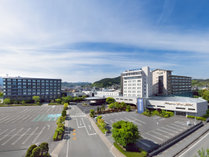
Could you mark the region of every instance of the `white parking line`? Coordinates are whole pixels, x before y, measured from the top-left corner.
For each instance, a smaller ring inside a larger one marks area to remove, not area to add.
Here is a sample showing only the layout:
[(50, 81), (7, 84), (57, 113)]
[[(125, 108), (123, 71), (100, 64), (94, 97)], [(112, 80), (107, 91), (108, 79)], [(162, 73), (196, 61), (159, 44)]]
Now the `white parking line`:
[(167, 131), (161, 130), (163, 129), (158, 128), (157, 130), (170, 135), (172, 136), (176, 136), (175, 135)]
[(7, 132), (8, 129), (6, 129), (6, 130), (0, 133), (0, 135), (5, 134), (3, 133)]
[(158, 132), (157, 133), (155, 129), (154, 131), (150, 131), (153, 133), (159, 135), (168, 139), (169, 139), (169, 137), (165, 135)]
[(149, 133), (146, 133), (146, 135), (148, 135), (161, 141), (163, 141), (163, 139), (153, 135)]
[(37, 140), (42, 133), (43, 131), (46, 127), (44, 126), (39, 133), (34, 139), (32, 143), (36, 143)]
[(147, 124), (146, 123), (134, 117), (131, 118), (134, 119), (136, 121), (138, 121), (143, 124)]
[(4, 145), (8, 142), (13, 138), (19, 134), (24, 128), (22, 128), (13, 135), (9, 138), (3, 143), (0, 145)]
[(141, 126), (142, 124), (135, 121), (126, 117), (123, 118), (125, 119), (136, 124)]
[(35, 133), (38, 129), (40, 127), (36, 127), (36, 129), (29, 135), (28, 136), (23, 142), (22, 144), (24, 144), (28, 141), (31, 136), (35, 134)]
[(11, 144), (14, 145), (26, 134), (32, 129), (30, 128), (28, 128), (23, 134), (22, 133), (20, 137), (19, 135), (19, 138)]
[(161, 129), (171, 132), (176, 133), (180, 133), (169, 128), (163, 127), (161, 127)]
[(186, 131), (187, 128), (178, 124), (177, 124), (171, 123), (173, 124), (169, 124), (175, 127), (182, 128), (180, 129), (185, 129)]
[(179, 124), (185, 126), (187, 126), (187, 122), (184, 122), (176, 121), (173, 123)]
[(0, 141), (7, 137), (8, 136), (14, 131), (17, 129), (12, 129), (9, 133), (5, 135), (1, 138), (0, 137)]
[(168, 125), (166, 127), (173, 129), (179, 132), (184, 130)]

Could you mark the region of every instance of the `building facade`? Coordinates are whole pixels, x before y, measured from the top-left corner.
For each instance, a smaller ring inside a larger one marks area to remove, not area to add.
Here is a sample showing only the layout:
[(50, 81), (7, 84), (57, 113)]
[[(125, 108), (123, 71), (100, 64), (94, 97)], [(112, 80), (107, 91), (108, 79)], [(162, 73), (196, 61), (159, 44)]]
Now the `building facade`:
[(191, 93), (192, 88), (191, 85), (191, 77), (184, 76), (172, 75), (172, 71), (169, 70), (157, 69), (153, 71), (152, 72), (152, 82), (153, 86), (152, 89), (153, 95), (164, 95), (162, 96), (168, 95), (185, 96), (189, 96)]
[(135, 70), (128, 70), (122, 73), (121, 76), (121, 81), (122, 85), (121, 90), (122, 95), (126, 97), (126, 96), (133, 97), (148, 97), (152, 95), (152, 74), (149, 67), (142, 67), (141, 69)]
[(54, 79), (36, 78), (32, 78), (12, 77), (6, 77), (4, 78), (3, 79), (3, 86), (4, 98), (9, 98), (12, 100), (32, 100), (32, 97), (35, 96), (40, 96), (41, 101), (49, 101), (57, 98), (61, 96), (61, 79)]

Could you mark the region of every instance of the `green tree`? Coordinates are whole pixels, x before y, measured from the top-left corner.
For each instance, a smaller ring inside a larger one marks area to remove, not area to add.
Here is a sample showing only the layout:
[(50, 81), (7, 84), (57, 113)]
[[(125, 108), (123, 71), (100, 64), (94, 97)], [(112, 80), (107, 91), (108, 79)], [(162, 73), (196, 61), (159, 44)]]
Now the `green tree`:
[(106, 102), (109, 104), (116, 102), (115, 101), (115, 99), (111, 97), (107, 97), (109, 98), (106, 98)]
[(117, 102), (114, 103), (116, 109), (119, 110), (120, 108), (120, 104)]
[(126, 108), (127, 104), (124, 102), (119, 103), (121, 104), (121, 108)]
[(130, 105), (127, 105), (126, 107), (126, 111), (129, 112), (130, 112), (131, 108)]
[(25, 157), (30, 157), (32, 153), (33, 149), (37, 147), (38, 146), (34, 144), (30, 146), (27, 151)]
[(55, 101), (59, 104), (61, 104), (62, 100), (58, 98), (59, 99), (55, 99)]
[(40, 102), (40, 97), (38, 96), (33, 96), (32, 98), (36, 104), (39, 104)]
[(9, 98), (5, 98), (3, 101), (4, 104), (11, 104), (11, 100)]
[(209, 90), (205, 90), (207, 91), (204, 91), (202, 95), (203, 99), (207, 100), (209, 103)]
[(40, 147), (37, 147), (33, 149), (32, 152), (31, 156), (29, 157), (39, 157), (41, 152), (41, 151)]
[(129, 144), (131, 144), (135, 143), (138, 138), (140, 137), (139, 132), (137, 126), (132, 123), (133, 122), (123, 121), (119, 121), (115, 123), (113, 123), (112, 135), (115, 141), (116, 142), (123, 146), (124, 147), (125, 147)]
[(3, 92), (0, 92), (0, 97), (3, 97)]
[(108, 105), (109, 110), (110, 109), (114, 109), (115, 108), (115, 104), (113, 103), (112, 103)]

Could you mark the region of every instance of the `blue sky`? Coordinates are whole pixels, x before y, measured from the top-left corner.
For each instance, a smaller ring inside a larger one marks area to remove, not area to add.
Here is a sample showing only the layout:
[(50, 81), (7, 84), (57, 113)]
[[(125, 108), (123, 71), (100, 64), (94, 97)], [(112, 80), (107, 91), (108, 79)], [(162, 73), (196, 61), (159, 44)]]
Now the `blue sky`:
[(209, 1), (205, 0), (198, 1), (194, 0), (110, 0), (101, 1), (97, 0), (30, 0), (0, 0), (0, 76), (4, 76), (8, 74), (11, 76), (46, 77), (62, 78), (65, 81), (88, 81), (93, 82), (101, 78), (118, 76), (125, 70), (149, 65), (151, 69), (160, 68), (173, 70), (175, 74), (192, 76), (194, 78), (209, 78)]

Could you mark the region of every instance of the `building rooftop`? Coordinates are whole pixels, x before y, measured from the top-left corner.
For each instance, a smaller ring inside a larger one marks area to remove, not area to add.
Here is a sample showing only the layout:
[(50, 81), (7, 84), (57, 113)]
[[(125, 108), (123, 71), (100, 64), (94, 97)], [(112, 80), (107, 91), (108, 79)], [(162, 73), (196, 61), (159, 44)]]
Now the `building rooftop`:
[(156, 69), (151, 72), (153, 72), (158, 70), (163, 71), (168, 71), (172, 72), (172, 70), (160, 69)]
[(87, 100), (102, 100), (107, 98), (101, 97), (88, 97), (84, 99)]
[(182, 102), (186, 102), (190, 103), (188, 102), (192, 103), (190, 102), (199, 103), (207, 101), (201, 98), (197, 98), (183, 97), (174, 96), (172, 97), (173, 96), (167, 97), (156, 96), (154, 97), (150, 97), (149, 100), (156, 100), (171, 101), (177, 101)]
[(2, 77), (5, 79), (49, 79), (58, 80), (62, 80), (58, 78), (57, 79), (55, 78), (40, 78), (26, 77), (22, 77), (18, 76), (16, 77), (12, 77), (8, 76), (10, 77)]

